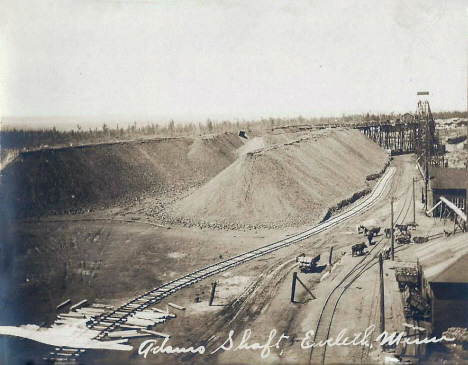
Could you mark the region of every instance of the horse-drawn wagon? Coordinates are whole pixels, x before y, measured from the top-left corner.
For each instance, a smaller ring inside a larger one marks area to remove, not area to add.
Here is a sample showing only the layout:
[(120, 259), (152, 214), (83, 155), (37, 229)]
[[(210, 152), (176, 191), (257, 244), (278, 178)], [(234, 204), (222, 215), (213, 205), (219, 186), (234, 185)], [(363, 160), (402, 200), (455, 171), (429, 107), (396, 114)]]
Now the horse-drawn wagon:
[(401, 244), (407, 244), (411, 243), (411, 234), (409, 233), (405, 233), (407, 234), (402, 234), (397, 236), (396, 239), (396, 243)]
[(320, 260), (320, 255), (316, 255), (315, 257), (311, 257), (305, 256), (305, 254), (304, 253), (297, 257), (296, 258), (296, 262), (300, 263), (299, 264), (299, 268), (301, 272), (313, 272), (317, 268), (317, 264)]

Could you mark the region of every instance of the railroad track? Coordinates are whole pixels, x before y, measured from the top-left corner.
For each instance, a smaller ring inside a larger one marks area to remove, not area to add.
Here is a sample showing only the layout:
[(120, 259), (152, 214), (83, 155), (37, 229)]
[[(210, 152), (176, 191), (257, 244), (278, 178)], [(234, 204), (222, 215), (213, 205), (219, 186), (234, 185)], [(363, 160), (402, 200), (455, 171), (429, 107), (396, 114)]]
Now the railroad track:
[(335, 312), (341, 298), (346, 291), (362, 273), (372, 266), (376, 261), (377, 254), (370, 256), (370, 253), (376, 249), (382, 241), (381, 239), (371, 250), (368, 255), (364, 256), (344, 278), (336, 285), (327, 298), (321, 310), (314, 334), (314, 343), (318, 344), (318, 343), (322, 342), (326, 345), (311, 348), (309, 360), (309, 364), (324, 364), (325, 362), (327, 347), (325, 342), (329, 337)]
[[(314, 336), (314, 343), (319, 343), (329, 338), (331, 328), (335, 312), (340, 300), (346, 291), (363, 273), (371, 268), (378, 263), (378, 256), (381, 250), (376, 250), (376, 252), (373, 256), (369, 256), (378, 246), (382, 242), (383, 239), (377, 243), (369, 253), (369, 255), (366, 255), (335, 287), (329, 295), (320, 313)], [(327, 347), (326, 345), (313, 348), (312, 346), (308, 364), (325, 364)], [(402, 246), (395, 249), (395, 252), (399, 252), (408, 248), (410, 246)]]
[[(388, 183), (395, 172), (395, 167), (389, 167), (372, 191), (365, 199), (351, 209), (317, 225), (307, 230), (284, 239), (230, 258), (190, 273), (157, 287), (133, 299), (112, 311), (96, 318), (88, 324), (88, 328), (100, 331), (94, 340), (102, 340), (107, 334), (126, 322), (127, 318), (133, 314), (154, 305), (173, 293), (208, 277), (212, 276), (246, 262), (252, 260), (296, 243), (322, 232), (350, 218), (367, 211), (383, 194)], [(63, 365), (76, 363), (76, 359), (83, 353), (85, 349), (57, 348), (46, 358), (52, 362)]]
[[(383, 236), (364, 257), (355, 265), (333, 289), (328, 296), (320, 312), (314, 334), (313, 340), (315, 344), (322, 342), (323, 346), (312, 347), (309, 358), (309, 364), (325, 364), (327, 348), (326, 341), (329, 337), (335, 313), (338, 305), (342, 297), (348, 288), (366, 271), (378, 262), (378, 255), (381, 250), (377, 250), (384, 238)], [(395, 222), (395, 225), (405, 209), (408, 189), (402, 194), (405, 198), (399, 215)], [(406, 248), (401, 247), (394, 250), (397, 252)]]

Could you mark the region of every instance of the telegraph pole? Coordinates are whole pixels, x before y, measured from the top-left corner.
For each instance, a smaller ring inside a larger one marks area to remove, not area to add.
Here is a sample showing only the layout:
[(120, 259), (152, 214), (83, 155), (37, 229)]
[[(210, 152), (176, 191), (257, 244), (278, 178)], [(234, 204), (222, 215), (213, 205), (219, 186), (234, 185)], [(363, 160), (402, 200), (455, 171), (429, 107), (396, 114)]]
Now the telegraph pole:
[(427, 151), (426, 154), (426, 159), (425, 176), (425, 211), (429, 210), (428, 209), (428, 191), (429, 173), (429, 169), (427, 155)]
[(413, 186), (413, 193), (412, 191), (413, 195), (413, 223), (416, 224), (416, 215), (415, 210), (416, 210), (415, 193), (415, 179), (413, 176), (413, 182), (412, 180)]
[(392, 197), (391, 200), (391, 256), (393, 262), (394, 260), (394, 218), (393, 207), (394, 197)]
[(384, 297), (384, 285), (383, 264), (383, 260), (382, 253), (380, 253), (379, 256), (380, 277), (380, 330), (382, 334), (385, 330), (385, 316)]
[(291, 300), (290, 298), (291, 303), (294, 303), (295, 293), (296, 288), (297, 272), (293, 272), (292, 286), (291, 295)]
[(211, 292), (210, 297), (209, 306), (212, 306), (213, 304), (216, 288), (217, 283), (216, 281), (211, 284)]

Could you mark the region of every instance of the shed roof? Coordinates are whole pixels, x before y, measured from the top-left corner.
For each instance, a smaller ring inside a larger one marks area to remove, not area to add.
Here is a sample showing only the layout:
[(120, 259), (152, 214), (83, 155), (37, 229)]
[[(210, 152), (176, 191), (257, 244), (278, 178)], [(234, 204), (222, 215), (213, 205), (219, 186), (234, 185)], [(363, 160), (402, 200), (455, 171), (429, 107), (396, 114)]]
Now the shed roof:
[(445, 237), (434, 241), (426, 243), (416, 249), (415, 253), (419, 260), (425, 278), (430, 282), (468, 283), (468, 233), (461, 234), (446, 238)]
[(468, 189), (468, 169), (460, 168), (453, 168), (435, 167), (430, 168), (431, 189)]

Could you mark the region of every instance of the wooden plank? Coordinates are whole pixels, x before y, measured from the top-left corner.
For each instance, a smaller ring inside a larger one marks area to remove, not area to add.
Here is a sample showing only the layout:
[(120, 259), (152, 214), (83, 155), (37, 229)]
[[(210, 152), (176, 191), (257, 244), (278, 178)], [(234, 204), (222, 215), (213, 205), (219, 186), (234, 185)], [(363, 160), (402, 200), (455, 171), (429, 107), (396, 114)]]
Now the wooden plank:
[(97, 314), (101, 314), (107, 312), (105, 309), (93, 308), (81, 308), (76, 311), (78, 312), (84, 313)]
[(130, 337), (139, 333), (138, 332), (137, 330), (128, 330), (126, 331), (118, 331), (110, 332), (106, 335), (111, 338), (115, 338), (120, 337), (124, 338), (126, 337)]
[(442, 201), (450, 208), (462, 219), (466, 222), (467, 222), (467, 216), (456, 206), (451, 202), (444, 197), (441, 196), (440, 199)]
[(176, 318), (176, 314), (169, 313), (166, 311), (155, 308), (151, 309), (155, 312), (162, 314), (166, 317), (169, 318)]
[(170, 338), (170, 335), (154, 331), (150, 330), (142, 329), (142, 333), (143, 332), (155, 335), (160, 337), (169, 338)]
[(60, 318), (74, 318), (83, 319), (87, 317), (83, 314), (77, 313), (63, 313), (57, 316)]
[(98, 326), (95, 326), (91, 329), (101, 331), (109, 328), (107, 327), (109, 326), (102, 326), (96, 325)]
[(124, 324), (126, 325), (122, 324), (118, 327), (123, 328), (134, 329), (138, 329), (143, 330), (141, 329), (146, 329), (147, 326), (132, 325)]
[(122, 312), (131, 312), (135, 309), (131, 308), (121, 307), (123, 308), (119, 308), (115, 313)]
[(435, 205), (428, 211), (426, 211), (427, 216), (428, 215), (443, 202), (441, 201), (440, 201)]
[(94, 303), (93, 305), (92, 303), (92, 307), (97, 308), (103, 308), (111, 310), (115, 307), (112, 306), (103, 304)]
[[(151, 336), (150, 334), (146, 333), (137, 333), (133, 334), (128, 334), (124, 336), (120, 336), (122, 337), (129, 338), (146, 337)], [(129, 331), (122, 331), (125, 332), (131, 332)]]
[(56, 308), (58, 310), (71, 303), (71, 299), (68, 299), (58, 305)]
[(150, 320), (137, 318), (133, 317), (128, 317), (127, 320), (127, 324), (133, 325), (148, 326), (154, 326), (155, 324), (155, 322)]
[[(395, 262), (389, 261), (384, 261), (384, 293), (385, 301), (385, 330), (389, 333), (401, 331), (403, 329), (402, 324), (404, 317), (403, 306), (397, 280), (393, 269)], [(396, 349), (396, 354), (399, 355), (404, 351), (402, 344), (399, 344)]]
[(168, 303), (168, 305), (179, 310), (184, 311), (186, 310), (186, 308), (175, 304), (173, 303)]
[(56, 347), (55, 349), (56, 351), (71, 352), (76, 352), (79, 350), (75, 348), (62, 348)]
[(86, 304), (87, 304), (87, 300), (85, 299), (81, 301), (71, 307), (70, 306), (70, 310), (74, 310), (80, 308)]
[(54, 323), (61, 324), (65, 324), (65, 323), (69, 324), (73, 324), (87, 320), (83, 318), (59, 318), (55, 320)]
[(115, 324), (114, 322), (102, 321), (98, 321), (95, 323), (99, 323), (98, 324), (106, 326), (110, 326)]

